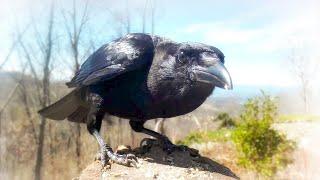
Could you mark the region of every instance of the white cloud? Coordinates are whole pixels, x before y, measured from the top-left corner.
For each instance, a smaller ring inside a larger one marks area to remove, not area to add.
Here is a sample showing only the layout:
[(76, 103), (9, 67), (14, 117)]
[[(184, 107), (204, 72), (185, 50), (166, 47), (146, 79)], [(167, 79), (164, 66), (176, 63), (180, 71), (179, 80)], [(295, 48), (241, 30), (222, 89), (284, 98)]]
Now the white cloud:
[(269, 24), (264, 24), (259, 27), (251, 28), (241, 28), (238, 23), (236, 24), (228, 22), (211, 23), (193, 24), (181, 30), (184, 33), (198, 33), (202, 34), (203, 40), (209, 43), (216, 44), (239, 45), (245, 46), (249, 49), (257, 51), (266, 52), (270, 52), (277, 51), (280, 49), (286, 49), (288, 46), (288, 42), (292, 39), (301, 39), (313, 44), (319, 42), (318, 36), (319, 38), (320, 23), (319, 25), (320, 19), (313, 14), (305, 14), (289, 19), (279, 19)]
[[(253, 18), (249, 20), (245, 17), (235, 18), (228, 21), (200, 23), (198, 24), (192, 24), (180, 30), (183, 34), (200, 34), (200, 41), (220, 47), (224, 47), (223, 51), (227, 53), (227, 65), (231, 72), (235, 83), (242, 84), (268, 85), (285, 86), (292, 86), (297, 84), (296, 80), (291, 76), (290, 69), (284, 61), (287, 57), (288, 50), (295, 46), (292, 41), (298, 40), (308, 45), (308, 57), (319, 57), (320, 35), (320, 19), (319, 12), (310, 3), (305, 6), (291, 8), (289, 4), (287, 8), (280, 9), (283, 12), (267, 12), (270, 14), (264, 14), (267, 10), (261, 10), (261, 12), (254, 11), (257, 19)], [(254, 13), (248, 13), (248, 15), (254, 16)], [(241, 55), (234, 53), (240, 51)], [(252, 60), (247, 58), (252, 56)]]
[(235, 64), (230, 63), (226, 65), (232, 77), (233, 81), (235, 85), (269, 85), (283, 87), (296, 86), (296, 80), (292, 77), (290, 73), (285, 67), (270, 65), (265, 65), (263, 66), (261, 65)]

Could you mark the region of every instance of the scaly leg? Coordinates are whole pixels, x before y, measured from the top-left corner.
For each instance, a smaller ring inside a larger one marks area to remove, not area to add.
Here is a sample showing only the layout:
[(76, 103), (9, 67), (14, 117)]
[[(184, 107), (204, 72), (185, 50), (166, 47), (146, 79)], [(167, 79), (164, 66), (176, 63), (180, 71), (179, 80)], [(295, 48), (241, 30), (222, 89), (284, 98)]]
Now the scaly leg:
[(173, 144), (166, 136), (159, 133), (143, 127), (144, 122), (142, 122), (135, 120), (130, 120), (129, 124), (134, 131), (144, 133), (154, 137), (158, 139), (162, 144), (164, 152), (165, 151), (169, 153), (173, 152), (176, 149), (180, 149), (180, 147)]
[(108, 159), (110, 159), (115, 163), (127, 166), (136, 166), (137, 160), (137, 158), (132, 154), (127, 154), (121, 155), (113, 152), (112, 148), (107, 144), (104, 141), (99, 132), (101, 127), (103, 116), (104, 118), (104, 112), (99, 108), (102, 103), (102, 99), (99, 95), (91, 93), (88, 96), (88, 101), (90, 104), (90, 110), (88, 114), (87, 123), (87, 128), (90, 133), (91, 134), (95, 137), (100, 147), (101, 151), (101, 162), (103, 167), (106, 166)]

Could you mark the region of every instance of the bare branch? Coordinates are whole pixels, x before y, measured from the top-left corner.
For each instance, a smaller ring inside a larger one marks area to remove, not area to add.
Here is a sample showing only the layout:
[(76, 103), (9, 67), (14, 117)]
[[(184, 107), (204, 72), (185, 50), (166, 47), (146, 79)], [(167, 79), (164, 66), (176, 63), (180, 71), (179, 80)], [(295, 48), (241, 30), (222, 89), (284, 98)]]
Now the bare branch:
[(11, 101), (13, 97), (13, 96), (15, 93), (19, 85), (19, 83), (16, 83), (16, 84), (9, 94), (7, 99), (4, 104), (0, 109), (0, 119), (1, 117), (1, 116), (5, 109)]
[[(43, 65), (42, 90), (42, 94), (41, 107), (43, 108), (49, 104), (50, 104), (50, 66), (52, 60), (53, 40), (54, 17), (54, 1), (52, 1), (49, 17), (48, 21), (47, 36), (43, 44), (42, 49), (44, 61)], [(43, 160), (43, 155), (44, 139), (45, 133), (46, 121), (45, 117), (41, 117), (39, 128), (38, 144), (37, 149), (36, 158), (36, 162), (34, 170), (35, 174), (35, 180), (40, 180), (41, 176), (41, 171)], [(49, 146), (50, 148), (50, 160), (52, 160), (52, 156), (51, 158), (52, 152), (52, 144), (51, 142)], [(50, 134), (51, 129), (50, 125), (48, 131)]]
[(304, 107), (304, 112), (307, 113), (309, 112), (309, 104), (311, 93), (311, 87), (312, 85), (310, 80), (314, 77), (317, 71), (316, 72), (317, 65), (315, 65), (311, 58), (305, 53), (305, 50), (303, 42), (299, 42), (299, 44), (294, 44), (294, 47), (291, 49), (290, 54), (288, 58), (291, 64), (293, 73), (298, 81), (301, 87), (301, 97), (303, 101)]
[(34, 36), (36, 40), (38, 46), (40, 50), (44, 55), (45, 51), (44, 53), (45, 50), (45, 44), (42, 39), (43, 39), (42, 36), (43, 35), (39, 32), (37, 27), (35, 23), (36, 22), (32, 17), (32, 23), (31, 23), (33, 28), (34, 34)]
[(27, 61), (30, 68), (31, 72), (33, 75), (35, 85), (37, 94), (38, 100), (40, 103), (40, 104), (44, 103), (42, 101), (41, 95), (41, 91), (42, 85), (41, 85), (39, 77), (36, 71), (32, 62), (32, 58), (31, 58), (30, 54), (22, 41), (19, 42), (19, 43), (24, 53), (24, 55)]
[(2, 68), (7, 62), (10, 58), (14, 50), (19, 42), (20, 41), (21, 41), (25, 33), (26, 33), (30, 26), (30, 24), (28, 24), (21, 33), (19, 33), (18, 37), (13, 43), (9, 50), (9, 51), (7, 55), (3, 61), (0, 65), (0, 71)]
[(33, 121), (34, 117), (32, 115), (29, 102), (28, 99), (29, 93), (28, 95), (27, 89), (24, 78), (21, 78), (23, 79), (19, 82), (20, 84), (19, 88), (20, 92), (20, 99), (21, 99), (24, 106), (25, 111), (27, 115), (31, 128), (33, 137), (34, 137), (34, 141), (38, 144), (38, 140), (36, 130), (35, 125)]
[(78, 32), (77, 37), (80, 37), (80, 35), (83, 29), (83, 26), (87, 23), (89, 18), (88, 17), (88, 0), (87, 0), (85, 6), (84, 11), (81, 18), (80, 25), (78, 29), (79, 29)]
[(83, 10), (80, 21), (80, 23), (78, 26), (78, 17), (75, 0), (73, 2), (73, 7), (72, 12), (69, 13), (71, 21), (72, 26), (72, 30), (71, 27), (67, 24), (69, 24), (68, 17), (67, 17), (65, 12), (62, 12), (63, 18), (64, 18), (64, 22), (68, 36), (70, 44), (70, 47), (72, 51), (72, 55), (74, 60), (74, 73), (76, 73), (79, 69), (80, 65), (79, 58), (79, 44), (81, 37), (81, 32), (83, 31), (84, 27), (88, 20), (88, 2), (87, 0), (84, 8), (84, 12)]

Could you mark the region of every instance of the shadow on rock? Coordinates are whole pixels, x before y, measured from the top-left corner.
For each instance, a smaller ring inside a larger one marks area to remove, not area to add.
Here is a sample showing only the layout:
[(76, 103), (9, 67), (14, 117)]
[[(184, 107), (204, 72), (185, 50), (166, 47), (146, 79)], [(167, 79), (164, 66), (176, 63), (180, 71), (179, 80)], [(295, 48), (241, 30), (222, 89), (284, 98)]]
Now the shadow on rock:
[(196, 149), (190, 148), (186, 146), (182, 146), (178, 149), (169, 154), (167, 152), (163, 151), (161, 147), (157, 141), (152, 140), (153, 142), (152, 144), (144, 145), (143, 144), (139, 147), (132, 151), (140, 158), (148, 162), (178, 167), (185, 168), (191, 171), (206, 171), (214, 173), (218, 173), (227, 176), (237, 179), (239, 179), (229, 168), (210, 159), (206, 157), (202, 157)]
[(163, 150), (157, 141), (148, 139), (150, 143), (148, 143), (133, 150), (125, 146), (119, 146), (117, 149), (117, 153), (121, 154), (128, 153), (134, 153), (138, 158), (138, 167), (128, 167), (110, 162), (106, 167), (102, 169), (100, 161), (96, 161), (86, 167), (76, 179), (83, 180), (93, 180), (126, 179), (131, 180), (150, 179), (234, 179), (232, 178), (239, 179), (230, 169), (208, 158), (202, 156), (194, 149), (186, 147), (180, 148), (169, 154)]

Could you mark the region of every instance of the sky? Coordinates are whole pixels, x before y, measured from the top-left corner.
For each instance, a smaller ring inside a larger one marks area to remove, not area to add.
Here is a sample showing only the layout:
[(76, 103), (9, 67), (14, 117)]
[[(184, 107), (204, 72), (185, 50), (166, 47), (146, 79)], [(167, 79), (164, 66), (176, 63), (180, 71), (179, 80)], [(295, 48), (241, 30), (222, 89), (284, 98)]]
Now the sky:
[[(269, 1), (258, 1), (246, 0), (242, 1), (228, 0), (224, 1), (202, 0), (191, 1), (181, 0), (156, 0), (156, 19), (155, 30), (156, 34), (178, 41), (200, 42), (212, 45), (222, 50), (226, 57), (226, 65), (232, 77), (235, 86), (240, 85), (265, 86), (288, 87), (297, 86), (298, 83), (292, 72), (289, 59), (292, 48), (299, 47), (306, 50), (301, 53), (310, 58), (316, 63), (320, 61), (318, 49), (320, 44), (320, 20), (319, 1), (313, 0), (299, 1), (295, 0)], [(41, 20), (49, 1), (31, 0), (1, 0), (0, 13), (0, 64), (12, 45), (12, 38), (17, 24), (24, 25), (30, 21), (30, 13), (36, 20)], [(90, 27), (93, 36), (104, 36), (105, 43), (110, 40), (114, 33), (107, 27), (111, 25), (105, 17), (108, 9), (125, 9), (125, 1), (105, 1), (91, 0), (88, 7), (93, 9)], [(145, 0), (133, 0), (129, 2), (131, 16), (138, 16), (145, 4)], [(13, 56), (5, 66), (5, 70), (17, 70), (18, 56)], [(140, 23), (137, 19), (133, 24), (133, 32), (139, 32)], [(70, 6), (67, 1), (59, 1), (58, 4), (64, 7)], [(60, 30), (64, 28), (60, 23)], [(319, 80), (319, 74), (315, 79)]]

